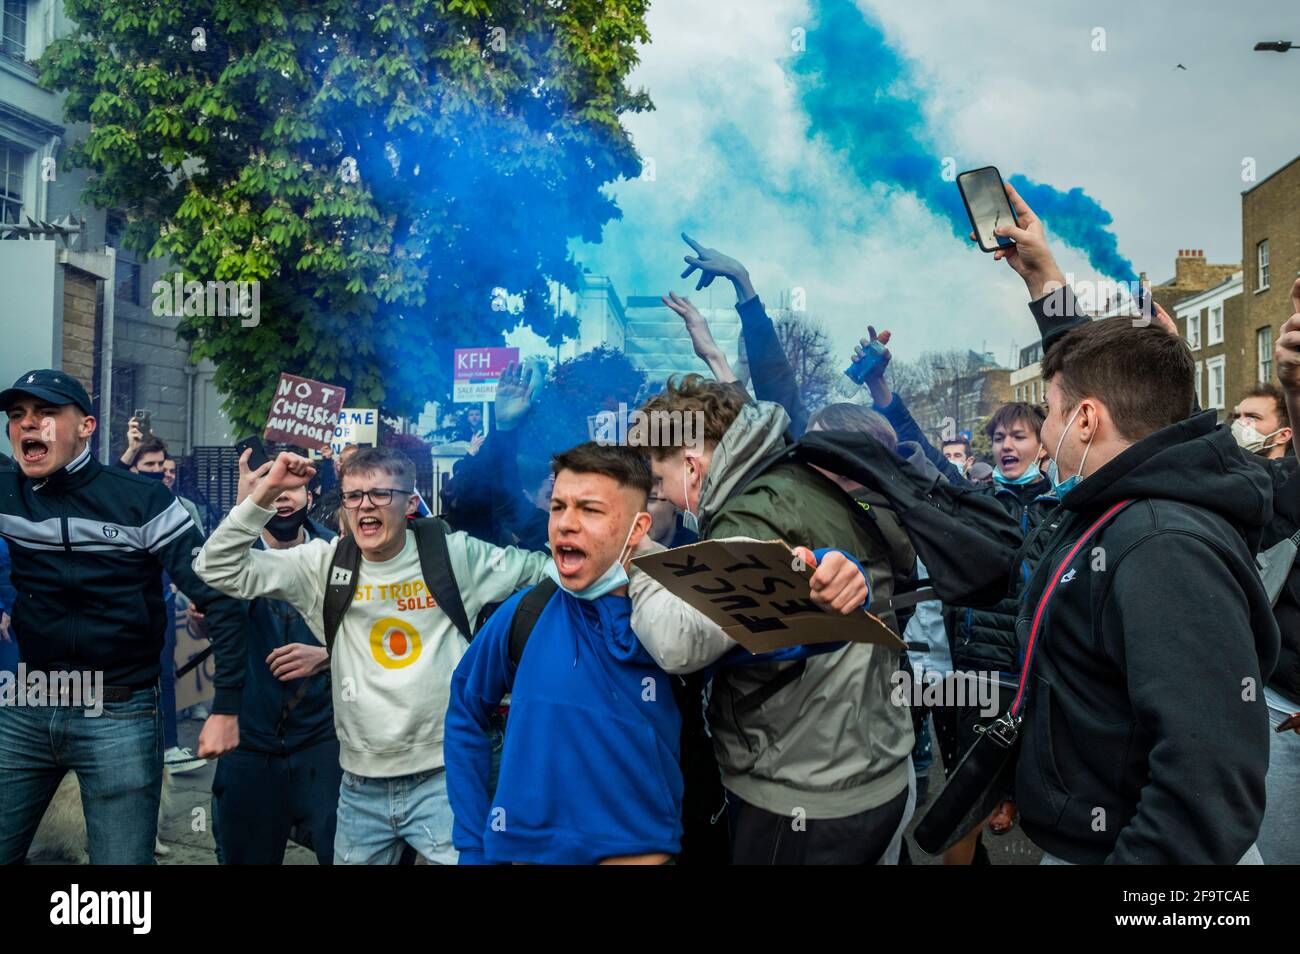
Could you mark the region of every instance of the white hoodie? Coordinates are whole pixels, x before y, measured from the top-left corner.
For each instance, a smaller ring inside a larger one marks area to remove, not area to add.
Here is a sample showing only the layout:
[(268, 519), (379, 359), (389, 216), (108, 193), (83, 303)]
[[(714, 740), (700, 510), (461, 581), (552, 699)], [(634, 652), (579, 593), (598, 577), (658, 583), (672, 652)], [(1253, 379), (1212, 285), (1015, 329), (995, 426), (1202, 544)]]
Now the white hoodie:
[[(354, 599), (340, 624), (331, 659), (334, 713), (342, 768), (358, 776), (382, 778), (401, 776), (443, 767), (443, 730), (452, 674), (468, 644), (425, 588), (413, 532), (408, 530), (405, 547), (388, 562), (361, 561)], [(193, 562), (201, 579), (222, 592), (241, 599), (267, 597), (285, 600), (297, 610), (317, 638), (324, 645), (323, 610), (328, 570), (338, 540), (317, 539), (282, 551), (251, 548), (275, 510), (258, 506), (250, 497), (235, 507), (210, 537)], [(446, 536), (451, 565), (468, 618), (473, 621), (486, 603), (498, 602), (541, 579), (550, 554), (494, 546), (458, 531)]]

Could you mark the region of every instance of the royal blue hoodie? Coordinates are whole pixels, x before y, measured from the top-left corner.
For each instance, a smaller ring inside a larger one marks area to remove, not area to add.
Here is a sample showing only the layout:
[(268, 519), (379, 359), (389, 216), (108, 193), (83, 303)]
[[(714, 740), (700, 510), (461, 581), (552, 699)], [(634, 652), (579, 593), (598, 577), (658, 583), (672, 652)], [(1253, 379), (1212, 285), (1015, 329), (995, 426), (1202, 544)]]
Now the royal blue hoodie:
[[(593, 864), (607, 857), (680, 851), (682, 782), (679, 764), (680, 718), (668, 676), (655, 663), (630, 628), (631, 601), (611, 594), (589, 602), (559, 590), (545, 607), (529, 639), (517, 670), (509, 658), (509, 627), (523, 590), (504, 603), (488, 620), (455, 670), (445, 727), (444, 752), (449, 797), (455, 818), (453, 837), (462, 864), (504, 863)], [(511, 704), (496, 794), (487, 791), (492, 752), (487, 721), (508, 692)]]

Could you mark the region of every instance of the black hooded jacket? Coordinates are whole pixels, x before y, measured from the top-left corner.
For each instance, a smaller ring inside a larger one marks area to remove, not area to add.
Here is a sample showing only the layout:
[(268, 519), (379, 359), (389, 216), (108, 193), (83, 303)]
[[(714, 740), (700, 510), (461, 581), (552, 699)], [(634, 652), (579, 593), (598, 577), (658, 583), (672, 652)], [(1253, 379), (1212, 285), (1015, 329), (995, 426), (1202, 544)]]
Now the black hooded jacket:
[(1157, 432), (1133, 445), (1066, 494), (1059, 512), (1039, 530), (1050, 535), (1025, 591), (1016, 626), (1025, 648), (1040, 598), (1073, 545), (1113, 504), (1132, 498), (1070, 561), (1047, 606), (1032, 656), (1015, 790), (1024, 830), (1038, 845), (1073, 863), (1236, 863), (1256, 839), (1265, 804), (1264, 781), (1269, 756), (1269, 721), (1261, 689), (1278, 656), (1279, 634), (1251, 557), (1272, 514), (1272, 489), (1267, 475), (1206, 412)]

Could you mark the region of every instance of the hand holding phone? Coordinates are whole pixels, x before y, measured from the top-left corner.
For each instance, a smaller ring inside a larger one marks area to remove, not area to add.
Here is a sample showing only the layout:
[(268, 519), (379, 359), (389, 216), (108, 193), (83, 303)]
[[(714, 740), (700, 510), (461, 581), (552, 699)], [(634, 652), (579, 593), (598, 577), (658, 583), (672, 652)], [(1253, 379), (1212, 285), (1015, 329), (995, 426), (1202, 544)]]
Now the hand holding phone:
[(957, 177), (957, 184), (980, 247), (983, 251), (991, 253), (1016, 243), (1010, 237), (997, 235), (995, 230), (1002, 226), (1018, 226), (1019, 222), (1010, 204), (1000, 172), (993, 165), (961, 173)]

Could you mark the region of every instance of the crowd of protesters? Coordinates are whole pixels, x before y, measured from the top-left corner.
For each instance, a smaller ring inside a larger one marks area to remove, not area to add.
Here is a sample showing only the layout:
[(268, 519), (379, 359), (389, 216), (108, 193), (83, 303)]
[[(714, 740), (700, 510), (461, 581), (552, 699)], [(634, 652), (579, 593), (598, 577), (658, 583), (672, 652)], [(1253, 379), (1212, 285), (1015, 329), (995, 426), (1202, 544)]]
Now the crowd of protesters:
[[(34, 370), (1, 394), (15, 458), (0, 467), (0, 534), (8, 544), (12, 588), (0, 587), (0, 666), (44, 672), (102, 673), (104, 719), (85, 719), (73, 705), (0, 705), (0, 862), (20, 862), (63, 774), (77, 772), (93, 863), (152, 862), (162, 776), (220, 758), (212, 790), (213, 832), (222, 862), (279, 864), (290, 839), (311, 847), (321, 864), (470, 863), (895, 864), (909, 859), (904, 830), (969, 749), (1010, 723), (1019, 734), (1018, 754), (989, 811), (955, 833), (943, 854), (945, 864), (988, 863), (985, 835), (1020, 826), (1051, 864), (1300, 862), (1300, 570), (1294, 563), (1300, 504), (1292, 415), (1300, 413), (1300, 280), (1275, 350), (1277, 378), (1243, 394), (1226, 424), (1198, 406), (1191, 353), (1161, 308), (1095, 321), (1076, 306), (1033, 211), (1008, 187), (1019, 221), (999, 231), (1016, 243), (996, 252), (1024, 281), (1043, 344), (1047, 404), (1006, 403), (984, 425), (992, 460), (974, 460), (969, 439), (926, 434), (888, 383), (888, 350), (854, 397), (810, 408), (744, 265), (691, 239), (685, 274), (735, 288), (748, 382), (741, 381), (688, 297), (666, 296), (710, 374), (677, 375), (642, 394), (641, 410), (700, 420), (700, 442), (634, 447), (574, 436), (570, 446), (540, 449), (522, 436), (544, 382), (534, 368), (512, 367), (500, 380), (491, 428), (477, 410), (447, 431), (470, 446), (437, 518), (421, 518), (413, 462), (390, 447), (353, 448), (319, 462), (285, 451), (257, 468), (241, 457), (237, 504), (205, 541), (194, 505), (175, 494), (175, 461), (133, 420), (118, 467), (91, 457), (92, 405), (82, 385), (63, 371)], [(631, 561), (667, 548), (736, 537), (785, 541), (810, 570), (810, 606), (842, 617), (870, 612), (906, 641), (907, 652), (869, 642), (798, 644), (756, 655)], [(213, 643), (215, 694), (194, 755), (175, 741), (173, 598), (188, 599), (190, 628)], [(918, 688), (969, 675), (985, 680), (987, 699), (898, 697), (899, 675)], [(869, 330), (853, 360), (905, 330)], [(979, 501), (985, 529), (966, 523), (960, 501)], [(609, 408), (610, 395), (593, 393), (591, 412)]]

